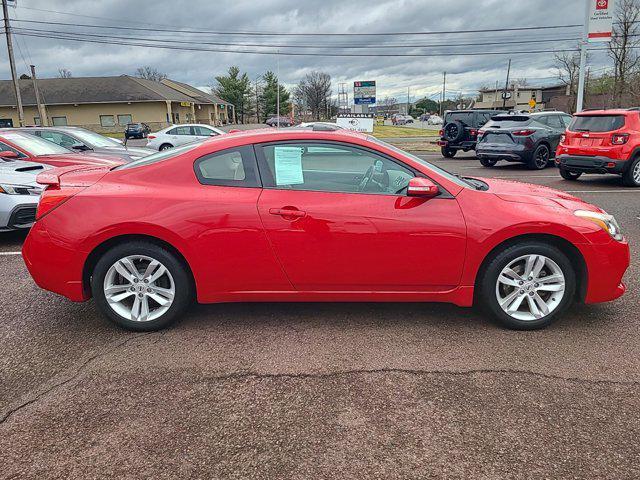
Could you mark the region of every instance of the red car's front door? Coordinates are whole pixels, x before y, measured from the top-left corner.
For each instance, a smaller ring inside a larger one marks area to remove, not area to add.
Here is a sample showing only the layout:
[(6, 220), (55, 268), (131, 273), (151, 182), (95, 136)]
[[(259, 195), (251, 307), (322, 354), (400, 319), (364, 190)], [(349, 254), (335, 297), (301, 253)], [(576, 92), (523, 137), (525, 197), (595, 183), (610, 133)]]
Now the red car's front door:
[(258, 210), (269, 239), (292, 284), (300, 291), (410, 291), (446, 289), (458, 285), (464, 261), (466, 238), (466, 226), (456, 199), (446, 194), (432, 199), (410, 198), (403, 194), (404, 188), (414, 173), (408, 168), (368, 150), (333, 144), (303, 144), (299, 142), (258, 147), (265, 187), (258, 201)]

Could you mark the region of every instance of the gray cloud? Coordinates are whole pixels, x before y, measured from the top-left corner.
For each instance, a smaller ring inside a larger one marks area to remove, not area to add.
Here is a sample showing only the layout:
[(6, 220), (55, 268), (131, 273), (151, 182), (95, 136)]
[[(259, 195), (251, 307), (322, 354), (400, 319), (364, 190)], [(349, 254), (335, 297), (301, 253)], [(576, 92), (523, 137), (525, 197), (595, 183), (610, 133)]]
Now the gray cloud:
[[(583, 1), (534, 0), (505, 2), (501, 0), (408, 0), (384, 1), (362, 0), (331, 0), (191, 1), (187, 2), (156, 0), (152, 5), (147, 2), (118, 0), (52, 2), (44, 0), (20, 0), (18, 8), (10, 16), (21, 19), (130, 26), (181, 26), (193, 29), (229, 31), (309, 33), (315, 32), (362, 33), (401, 31), (462, 31), (474, 29), (537, 25), (579, 24), (583, 19)], [(276, 70), (276, 55), (178, 51), (130, 46), (106, 45), (27, 37), (18, 37), (17, 61), (19, 73), (26, 72), (31, 61), (35, 64), (41, 77), (55, 76), (59, 68), (68, 68), (77, 76), (131, 74), (140, 65), (152, 65), (177, 80), (201, 86), (212, 84), (214, 76), (225, 72), (229, 65), (237, 65), (253, 79), (268, 69)], [(379, 98), (388, 95), (405, 98), (407, 86), (411, 89), (412, 97), (437, 93), (441, 87), (442, 71), (448, 71), (448, 85), (451, 92), (470, 92), (482, 85), (494, 85), (496, 81), (503, 83), (509, 55), (412, 57), (291, 57), (279, 55), (280, 73), (283, 83), (293, 86), (308, 70), (319, 69), (332, 75), (334, 83), (368, 79), (377, 80)], [(209, 41), (263, 42), (289, 45), (367, 43), (377, 46), (402, 43), (408, 44), (474, 43), (576, 37), (580, 28), (566, 30), (389, 37), (257, 37), (193, 36), (167, 33), (110, 31), (115, 34)], [(456, 52), (488, 50), (549, 50), (535, 55), (511, 55), (513, 79), (525, 77), (532, 82), (551, 82), (554, 76), (552, 43), (541, 44), (455, 47)], [(387, 53), (421, 51), (435, 53), (453, 50), (445, 47), (407, 49), (384, 49)], [(10, 75), (5, 49), (1, 49), (0, 76), (7, 79)], [(597, 68), (609, 63), (603, 51), (591, 56), (591, 64)], [(14, 22), (15, 27), (45, 28), (65, 30), (64, 26), (44, 26)], [(29, 8), (70, 12), (79, 16), (61, 15)], [(570, 47), (576, 42), (562, 42), (559, 47)]]

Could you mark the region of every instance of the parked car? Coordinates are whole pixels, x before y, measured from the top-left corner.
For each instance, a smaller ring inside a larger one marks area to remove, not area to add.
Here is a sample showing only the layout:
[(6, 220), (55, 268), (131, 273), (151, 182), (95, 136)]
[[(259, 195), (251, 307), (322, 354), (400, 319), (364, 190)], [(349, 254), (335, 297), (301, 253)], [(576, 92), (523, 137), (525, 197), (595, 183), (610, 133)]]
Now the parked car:
[(407, 124), (414, 123), (414, 119), (412, 116), (408, 115), (398, 115), (396, 118), (396, 125), (403, 125)]
[(621, 175), (624, 185), (634, 187), (640, 187), (640, 113), (638, 109), (584, 111), (575, 115), (557, 149), (556, 163), (563, 178), (567, 180), (576, 180), (583, 174), (602, 174), (607, 173)]
[(421, 122), (427, 122), (429, 119), (431, 115), (432, 114), (427, 113), (423, 113), (425, 114), (420, 115), (419, 120)]
[(500, 160), (525, 163), (529, 169), (543, 169), (553, 164), (551, 159), (555, 154), (561, 136), (565, 131), (572, 119), (571, 115), (561, 112), (540, 112), (528, 114), (500, 114), (495, 116), (478, 131), (476, 153), (482, 165), (486, 167), (492, 167)]
[(335, 123), (318, 121), (316, 122), (303, 122), (293, 127), (297, 128), (305, 128), (319, 130), (338, 130), (343, 128)]
[(126, 127), (124, 133), (125, 139), (136, 138), (142, 139), (147, 137), (151, 130), (149, 126), (145, 123), (130, 123)]
[(148, 135), (148, 140), (147, 147), (156, 150), (164, 150), (193, 142), (202, 141), (208, 138), (224, 134), (223, 131), (209, 125), (199, 124), (184, 124), (182, 125), (173, 125), (157, 132)]
[(227, 135), (161, 152), (110, 170), (106, 167), (39, 174), (38, 182), (45, 185), (35, 223), (22, 249), (26, 265), (39, 286), (80, 302), (92, 297), (105, 316), (125, 329), (156, 330), (178, 319), (193, 298), (202, 303), (264, 301), (440, 301), (469, 307), (475, 302), (505, 326), (518, 329), (542, 328), (557, 319), (575, 299), (591, 304), (616, 299), (626, 290), (621, 278), (629, 264), (629, 247), (612, 215), (562, 191), (509, 181), (455, 176), (424, 160), (369, 136), (343, 130), (317, 132), (303, 129), (263, 130)]
[(66, 148), (80, 152), (90, 152), (98, 154), (105, 154), (109, 156), (116, 156), (121, 158), (125, 161), (135, 160), (154, 153), (153, 149), (138, 147), (127, 147), (117, 140), (107, 137), (86, 129), (78, 127), (24, 127), (17, 130), (32, 134)]
[(85, 152), (80, 153), (68, 149), (34, 135), (14, 129), (0, 129), (0, 159), (10, 160), (19, 159), (59, 167), (74, 165), (105, 165), (111, 167), (124, 163), (123, 159), (118, 156)]
[(458, 110), (454, 111), (449, 111), (445, 113), (443, 128), (439, 132), (441, 138), (437, 143), (441, 148), (442, 155), (447, 158), (453, 158), (459, 149), (465, 152), (471, 150), (475, 150), (477, 139), (477, 132), (483, 125), (489, 121), (492, 116), (503, 112), (496, 110)]
[(444, 121), (439, 115), (431, 115), (427, 120), (427, 124), (430, 125), (443, 125)]
[(36, 209), (42, 187), (35, 182), (38, 174), (53, 167), (26, 161), (7, 161), (0, 159), (0, 232), (30, 228), (35, 220)]
[[(290, 117), (284, 116), (280, 116), (279, 119), (279, 123), (280, 127), (289, 127), (293, 125), (293, 123)], [(266, 120), (265, 124), (271, 127), (275, 127), (278, 126), (278, 116), (273, 115), (275, 116), (271, 116)]]

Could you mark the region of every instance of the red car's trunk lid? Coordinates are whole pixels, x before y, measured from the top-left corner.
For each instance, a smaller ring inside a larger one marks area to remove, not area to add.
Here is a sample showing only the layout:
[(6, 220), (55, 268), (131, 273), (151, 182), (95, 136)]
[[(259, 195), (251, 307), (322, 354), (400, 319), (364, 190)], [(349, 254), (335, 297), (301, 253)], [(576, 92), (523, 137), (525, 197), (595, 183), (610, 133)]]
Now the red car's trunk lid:
[(87, 187), (92, 185), (101, 179), (104, 175), (110, 171), (111, 167), (107, 166), (75, 165), (73, 166), (61, 167), (41, 173), (36, 178), (37, 183), (51, 187), (59, 188), (62, 187)]

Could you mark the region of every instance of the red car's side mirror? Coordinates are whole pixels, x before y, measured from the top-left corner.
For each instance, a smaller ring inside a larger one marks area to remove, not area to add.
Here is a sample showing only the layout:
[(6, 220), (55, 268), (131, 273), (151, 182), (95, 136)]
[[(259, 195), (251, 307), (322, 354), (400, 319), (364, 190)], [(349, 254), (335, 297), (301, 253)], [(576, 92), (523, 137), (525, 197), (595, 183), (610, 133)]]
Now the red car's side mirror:
[(16, 152), (12, 151), (0, 151), (0, 158), (18, 158), (18, 154)]
[(431, 198), (437, 196), (439, 192), (439, 187), (430, 180), (426, 178), (420, 177), (413, 177), (409, 182), (407, 189), (407, 196), (418, 197)]

